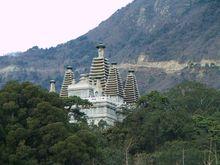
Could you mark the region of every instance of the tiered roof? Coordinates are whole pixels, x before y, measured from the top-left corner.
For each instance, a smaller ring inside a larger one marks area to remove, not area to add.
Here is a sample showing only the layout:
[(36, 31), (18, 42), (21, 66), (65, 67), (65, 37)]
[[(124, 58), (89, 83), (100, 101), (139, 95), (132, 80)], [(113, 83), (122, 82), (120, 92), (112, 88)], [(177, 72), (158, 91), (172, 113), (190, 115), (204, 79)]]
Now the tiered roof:
[(68, 86), (71, 85), (72, 81), (73, 81), (74, 77), (73, 71), (71, 66), (67, 66), (67, 70), (65, 72), (64, 78), (60, 93), (60, 97), (68, 97)]
[(98, 57), (94, 58), (93, 59), (90, 71), (89, 80), (90, 78), (90, 83), (94, 83), (95, 86), (98, 79), (99, 80), (100, 80), (102, 88), (103, 92), (104, 91), (106, 83), (108, 78), (109, 72), (109, 64), (108, 59), (104, 57), (104, 52), (105, 46), (103, 44), (99, 44), (97, 47), (98, 51)]
[(105, 94), (108, 96), (118, 96), (123, 97), (123, 87), (121, 77), (117, 67), (116, 68), (117, 63), (112, 63), (111, 67), (110, 68), (109, 75), (106, 85), (105, 90)]
[(124, 89), (124, 101), (128, 104), (132, 104), (134, 103), (138, 100), (139, 96), (139, 92), (137, 84), (136, 77), (134, 74), (134, 70), (130, 69), (126, 79), (126, 81)]

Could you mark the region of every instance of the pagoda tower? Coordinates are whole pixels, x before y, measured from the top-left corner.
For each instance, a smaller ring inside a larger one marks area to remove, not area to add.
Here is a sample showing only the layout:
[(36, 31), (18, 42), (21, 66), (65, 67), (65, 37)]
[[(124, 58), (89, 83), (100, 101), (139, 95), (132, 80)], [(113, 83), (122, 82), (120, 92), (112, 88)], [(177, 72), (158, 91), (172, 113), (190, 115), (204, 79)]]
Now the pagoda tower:
[(64, 78), (60, 93), (60, 97), (68, 97), (68, 86), (75, 82), (74, 77), (73, 70), (72, 66), (67, 66), (67, 70), (65, 72)]
[(96, 47), (98, 50), (98, 57), (93, 58), (92, 64), (91, 67), (89, 76), (89, 80), (91, 84), (96, 85), (98, 79), (100, 81), (101, 85), (103, 91), (105, 91), (105, 86), (108, 78), (109, 72), (109, 64), (108, 59), (104, 57), (104, 55), (105, 45), (100, 43)]
[(49, 92), (51, 93), (52, 92), (56, 92), (55, 83), (56, 83), (55, 80), (50, 80), (50, 88)]
[(116, 65), (118, 64), (116, 63), (112, 63), (110, 67), (109, 75), (108, 78), (105, 89), (105, 94), (108, 96), (118, 96), (122, 98), (123, 98), (123, 89), (122, 80), (120, 74)]
[(137, 83), (136, 78), (136, 76), (134, 74), (134, 70), (132, 69), (130, 69), (126, 79), (124, 90), (124, 101), (128, 104), (132, 104), (136, 102), (138, 100), (139, 96), (139, 92)]

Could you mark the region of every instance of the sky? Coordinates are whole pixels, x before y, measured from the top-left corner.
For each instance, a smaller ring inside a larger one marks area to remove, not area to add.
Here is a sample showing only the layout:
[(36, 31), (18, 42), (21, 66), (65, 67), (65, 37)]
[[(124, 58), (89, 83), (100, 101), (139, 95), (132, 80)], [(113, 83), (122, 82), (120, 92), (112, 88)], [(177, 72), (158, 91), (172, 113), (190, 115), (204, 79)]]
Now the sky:
[(0, 56), (11, 52), (24, 51), (34, 46), (38, 46), (41, 48), (48, 48), (52, 46), (56, 46), (58, 44), (63, 43), (76, 38), (94, 28), (100, 24), (103, 21), (110, 17), (113, 13), (122, 7), (123, 7), (134, 0), (0, 0)]

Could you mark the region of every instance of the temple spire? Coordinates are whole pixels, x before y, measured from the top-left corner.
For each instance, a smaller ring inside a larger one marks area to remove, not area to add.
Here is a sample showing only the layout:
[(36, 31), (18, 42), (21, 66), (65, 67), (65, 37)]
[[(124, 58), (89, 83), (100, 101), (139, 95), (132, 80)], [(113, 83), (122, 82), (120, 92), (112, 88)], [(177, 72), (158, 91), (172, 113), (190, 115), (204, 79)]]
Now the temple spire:
[(73, 70), (72, 66), (67, 66), (67, 69), (66, 69), (64, 77), (63, 82), (60, 93), (60, 97), (68, 97), (68, 86), (72, 84), (72, 83), (76, 81), (74, 81), (74, 76), (73, 72), (72, 68)]
[(104, 44), (100, 43), (95, 47), (98, 49), (98, 57), (100, 58), (104, 58), (104, 54), (105, 48), (106, 48)]
[(117, 63), (112, 63), (110, 67), (109, 75), (108, 78), (105, 89), (105, 94), (108, 96), (121, 96), (119, 97), (123, 98), (123, 87), (121, 77), (117, 67)]
[(56, 83), (55, 80), (50, 80), (50, 88), (49, 92), (51, 93), (52, 92), (56, 92), (55, 83)]
[(98, 79), (100, 81), (103, 92), (105, 90), (105, 86), (108, 78), (109, 70), (109, 64), (108, 59), (104, 57), (104, 53), (105, 45), (103, 44), (99, 44), (96, 46), (98, 50), (98, 57), (93, 58), (93, 59), (90, 71), (89, 77), (90, 83), (96, 85)]
[(134, 74), (134, 70), (132, 69), (130, 69), (126, 79), (124, 90), (124, 99), (127, 104), (132, 104), (136, 102), (138, 100), (139, 96), (139, 92), (137, 83), (136, 78), (136, 76)]

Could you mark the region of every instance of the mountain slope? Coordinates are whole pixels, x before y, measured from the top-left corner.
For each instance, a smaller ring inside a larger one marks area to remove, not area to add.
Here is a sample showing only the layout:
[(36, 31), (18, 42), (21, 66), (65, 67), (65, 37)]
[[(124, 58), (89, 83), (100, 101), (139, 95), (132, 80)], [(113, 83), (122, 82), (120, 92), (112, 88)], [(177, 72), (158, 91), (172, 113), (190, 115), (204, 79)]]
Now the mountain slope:
[[(34, 47), (16, 57), (0, 57), (0, 83), (3, 84), (10, 79), (27, 80), (38, 83), (46, 87), (50, 78), (56, 79), (60, 86), (64, 70), (64, 66), (71, 64), (75, 71), (76, 76), (83, 72), (88, 72), (91, 61), (96, 54), (95, 46), (97, 42), (101, 42), (105, 43), (107, 47), (106, 52), (107, 57), (114, 61), (124, 64), (121, 68), (123, 75), (125, 75), (125, 71), (131, 65), (137, 69), (137, 76), (139, 84), (142, 90), (164, 90), (183, 80), (196, 80), (201, 81), (218, 88), (220, 87), (217, 82), (220, 78), (218, 67), (212, 68), (197, 67), (190, 68), (184, 67), (180, 69), (175, 65), (183, 64), (185, 67), (189, 60), (200, 64), (202, 60), (220, 60), (220, 0), (135, 0), (134, 2), (119, 10), (107, 20), (103, 22), (96, 28), (84, 35), (76, 39), (49, 49), (41, 49)], [(155, 61), (164, 62), (167, 64), (160, 68), (148, 67)], [(171, 73), (163, 69), (169, 66), (172, 62), (176, 63), (173, 65), (174, 71)]]
[(93, 30), (87, 35), (91, 41), (96, 40), (103, 41), (108, 44), (111, 50), (114, 51), (110, 54), (113, 56), (119, 57), (123, 55), (133, 58), (142, 52), (146, 53), (154, 60), (171, 60), (169, 59), (184, 60), (192, 59), (199, 60), (203, 58), (203, 57), (215, 59), (220, 54), (219, 50), (220, 40), (219, 33), (220, 23), (220, 8), (219, 1), (199, 1), (181, 0), (183, 1), (175, 0), (137, 0), (132, 4), (123, 9), (119, 12), (113, 15), (110, 19), (103, 23), (97, 28)]

